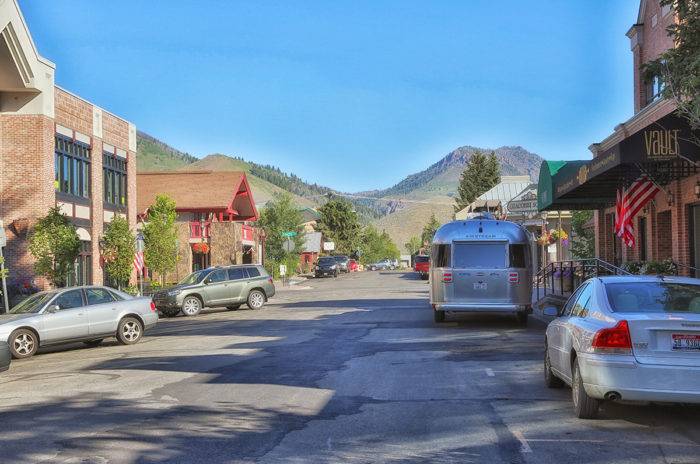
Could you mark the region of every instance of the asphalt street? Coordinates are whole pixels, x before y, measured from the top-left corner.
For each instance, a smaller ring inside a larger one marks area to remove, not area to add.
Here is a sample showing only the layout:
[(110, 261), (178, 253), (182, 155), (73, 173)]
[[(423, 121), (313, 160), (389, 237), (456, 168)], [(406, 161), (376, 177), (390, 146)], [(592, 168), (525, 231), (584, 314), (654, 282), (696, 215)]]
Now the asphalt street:
[(427, 284), (408, 272), (370, 272), (307, 282), (282, 290), (263, 310), (209, 311), (195, 318), (162, 319), (138, 346), (121, 346), (110, 340), (96, 349), (75, 345), (42, 351), (32, 359), (13, 363), (11, 370), (0, 375), (0, 462), (123, 463), (133, 462), (390, 463), (700, 463), (700, 407), (605, 404), (599, 421), (578, 420), (573, 416), (569, 389), (549, 390), (542, 383), (543, 323), (534, 319), (523, 329), (510, 317), (449, 317), (446, 324), (435, 325), (428, 303)]

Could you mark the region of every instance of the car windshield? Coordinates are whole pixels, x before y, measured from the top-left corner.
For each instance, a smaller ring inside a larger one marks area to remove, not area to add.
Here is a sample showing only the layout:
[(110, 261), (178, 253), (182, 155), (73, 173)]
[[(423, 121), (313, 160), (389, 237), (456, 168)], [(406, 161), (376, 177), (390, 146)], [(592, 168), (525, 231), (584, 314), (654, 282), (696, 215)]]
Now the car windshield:
[(9, 311), (9, 313), (13, 314), (32, 313), (36, 313), (43, 308), (48, 301), (55, 296), (55, 292), (48, 292), (44, 293), (38, 293), (31, 296), (21, 302)]
[(343, 256), (336, 256), (335, 259), (338, 262), (342, 262), (348, 259), (347, 257)]
[(179, 282), (180, 285), (190, 285), (198, 283), (202, 281), (204, 277), (210, 272), (206, 270), (201, 270), (188, 275), (184, 279)]
[(416, 256), (415, 258), (415, 262), (420, 263), (425, 262), (429, 262), (429, 257), (427, 256)]
[(336, 263), (336, 261), (334, 258), (328, 257), (324, 257), (326, 258), (320, 258), (318, 262), (320, 264), (327, 265)]
[(700, 313), (700, 285), (682, 283), (660, 282), (618, 282), (605, 284), (605, 288), (611, 308), (614, 312), (625, 313), (639, 312), (646, 313)]

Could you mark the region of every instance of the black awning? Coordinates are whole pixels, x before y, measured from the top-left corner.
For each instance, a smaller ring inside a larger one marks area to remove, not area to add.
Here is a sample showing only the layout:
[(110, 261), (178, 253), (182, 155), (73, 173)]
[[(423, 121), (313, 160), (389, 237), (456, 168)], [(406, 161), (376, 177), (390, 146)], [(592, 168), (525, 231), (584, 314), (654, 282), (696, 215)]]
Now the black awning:
[(642, 174), (647, 174), (653, 181), (662, 186), (698, 172), (696, 163), (700, 162), (700, 147), (692, 142), (692, 132), (687, 122), (674, 114), (670, 114), (635, 133), (591, 160), (580, 165), (575, 173), (563, 173), (554, 177), (554, 209), (563, 209), (561, 205), (578, 206), (572, 209), (595, 209), (615, 203), (617, 188), (628, 185)]

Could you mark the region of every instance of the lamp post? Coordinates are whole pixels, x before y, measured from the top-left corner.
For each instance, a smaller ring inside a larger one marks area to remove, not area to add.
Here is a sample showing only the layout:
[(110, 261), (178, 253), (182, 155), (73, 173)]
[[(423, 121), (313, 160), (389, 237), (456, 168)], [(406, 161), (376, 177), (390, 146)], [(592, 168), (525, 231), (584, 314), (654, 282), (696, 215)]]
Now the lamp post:
[(143, 264), (140, 269), (140, 273), (141, 277), (140, 278), (137, 271), (137, 278), (139, 285), (139, 296), (143, 296), (143, 290), (144, 272), (145, 262), (143, 259), (143, 255), (145, 247), (145, 242), (144, 237), (141, 231), (139, 231), (136, 236), (136, 248), (137, 252), (142, 259)]

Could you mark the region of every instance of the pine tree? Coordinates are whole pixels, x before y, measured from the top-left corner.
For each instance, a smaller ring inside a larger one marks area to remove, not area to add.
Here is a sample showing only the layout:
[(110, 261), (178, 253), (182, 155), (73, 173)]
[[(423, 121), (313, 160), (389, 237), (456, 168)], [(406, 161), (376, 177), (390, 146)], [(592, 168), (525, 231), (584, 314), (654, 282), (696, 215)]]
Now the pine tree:
[(494, 151), (488, 156), (477, 150), (470, 158), (468, 163), (461, 175), (454, 206), (455, 212), (462, 210), (474, 201), (481, 195), (496, 185), (500, 182), (500, 165)]
[(435, 234), (437, 230), (441, 225), (433, 213), (430, 218), (428, 222), (424, 227), (421, 235), (421, 239), (424, 245), (431, 243)]

